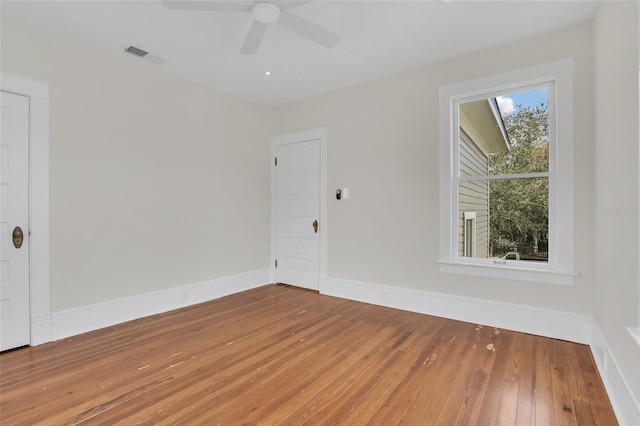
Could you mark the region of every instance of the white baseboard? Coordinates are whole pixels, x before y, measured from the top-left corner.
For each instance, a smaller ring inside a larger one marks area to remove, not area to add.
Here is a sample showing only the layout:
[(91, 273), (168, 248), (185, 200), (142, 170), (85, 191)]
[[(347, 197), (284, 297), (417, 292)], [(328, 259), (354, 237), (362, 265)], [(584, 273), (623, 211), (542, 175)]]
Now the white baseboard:
[(51, 315), (42, 315), (44, 316), (34, 317), (31, 318), (30, 338), (30, 345), (34, 346), (52, 341), (52, 322)]
[(128, 321), (172, 310), (207, 301), (264, 285), (270, 283), (270, 269), (256, 271), (168, 289), (67, 310), (53, 313), (51, 319), (51, 330), (50, 335), (53, 341), (84, 333)]
[(620, 368), (595, 320), (592, 321), (592, 340), (590, 347), (598, 369), (601, 376), (620, 425), (625, 426), (633, 426), (640, 425), (640, 405), (634, 397), (630, 387), (621, 372)]
[(591, 316), (547, 309), (431, 292), (355, 281), (329, 278), (320, 282), (320, 293), (383, 306), (479, 324), (580, 343), (589, 344), (591, 339)]
[(616, 415), (621, 425), (635, 426), (640, 425), (640, 409), (636, 400), (595, 321), (592, 316), (540, 308), (417, 290), (341, 279), (330, 278), (320, 281), (320, 292), (327, 295), (436, 316), (511, 330), (590, 345), (591, 349)]

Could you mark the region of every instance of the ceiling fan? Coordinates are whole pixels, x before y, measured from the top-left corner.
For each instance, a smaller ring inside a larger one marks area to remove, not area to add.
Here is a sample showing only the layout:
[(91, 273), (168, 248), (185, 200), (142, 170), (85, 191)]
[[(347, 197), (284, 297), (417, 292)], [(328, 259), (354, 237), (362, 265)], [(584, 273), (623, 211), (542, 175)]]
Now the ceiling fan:
[(327, 48), (331, 48), (338, 43), (340, 37), (332, 32), (296, 15), (289, 13), (289, 9), (311, 1), (293, 1), (289, 0), (273, 1), (224, 1), (178, 0), (162, 0), (163, 5), (170, 9), (193, 10), (207, 10), (231, 12), (250, 12), (253, 16), (254, 20), (243, 42), (239, 54), (244, 55), (252, 55), (256, 54), (267, 30), (269, 24), (278, 23), (302, 36)]

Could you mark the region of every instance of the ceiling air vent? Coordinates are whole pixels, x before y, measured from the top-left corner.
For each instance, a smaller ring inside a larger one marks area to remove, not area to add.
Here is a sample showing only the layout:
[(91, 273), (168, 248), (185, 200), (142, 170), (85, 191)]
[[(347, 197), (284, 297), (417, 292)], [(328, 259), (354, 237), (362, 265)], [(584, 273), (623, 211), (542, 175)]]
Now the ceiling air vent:
[(161, 57), (161, 56), (150, 53), (142, 49), (138, 48), (134, 46), (128, 46), (124, 51), (131, 54), (136, 56), (148, 62), (156, 64), (161, 64), (166, 61), (166, 58)]

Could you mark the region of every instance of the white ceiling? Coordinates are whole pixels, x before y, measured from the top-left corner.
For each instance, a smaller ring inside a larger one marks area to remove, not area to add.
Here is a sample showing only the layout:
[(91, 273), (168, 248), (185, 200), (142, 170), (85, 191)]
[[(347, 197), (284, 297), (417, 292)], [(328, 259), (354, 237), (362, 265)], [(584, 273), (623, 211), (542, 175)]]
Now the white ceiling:
[[(277, 24), (271, 24), (256, 56), (240, 56), (238, 52), (253, 18), (250, 13), (166, 9), (159, 0), (133, 1), (56, 1), (1, 0), (1, 13), (80, 40), (134, 60), (140, 60), (122, 51), (132, 45), (169, 59), (161, 65), (145, 64), (266, 106), (279, 106), (363, 82), (566, 27), (592, 18), (597, 4), (593, 1), (535, 1), (515, 0), (491, 1), (433, 0), (341, 1), (319, 0), (293, 8), (289, 11), (341, 35), (341, 41), (331, 49), (324, 48)], [(272, 76), (265, 76), (265, 70), (272, 71)]]

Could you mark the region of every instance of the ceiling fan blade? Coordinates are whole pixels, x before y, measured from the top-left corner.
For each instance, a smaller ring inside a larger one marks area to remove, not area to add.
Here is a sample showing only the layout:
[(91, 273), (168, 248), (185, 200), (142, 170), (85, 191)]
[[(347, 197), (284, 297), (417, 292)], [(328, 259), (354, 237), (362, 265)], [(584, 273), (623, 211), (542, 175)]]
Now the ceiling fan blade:
[(212, 1), (190, 0), (162, 0), (162, 4), (169, 9), (194, 10), (207, 10), (220, 11), (243, 12), (252, 12), (253, 2), (239, 2)]
[(239, 53), (242, 55), (252, 55), (256, 54), (261, 43), (267, 30), (268, 24), (262, 23), (258, 21), (254, 20), (244, 40)]
[(305, 19), (292, 14), (283, 12), (278, 22), (287, 28), (327, 48), (330, 48), (336, 45), (340, 40), (340, 36)]

